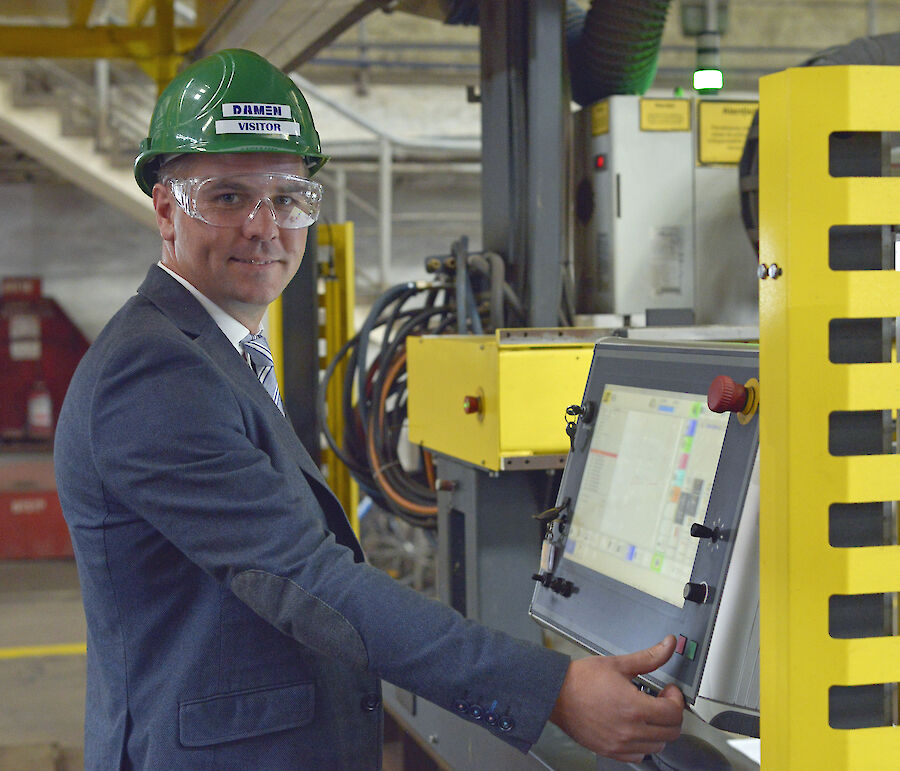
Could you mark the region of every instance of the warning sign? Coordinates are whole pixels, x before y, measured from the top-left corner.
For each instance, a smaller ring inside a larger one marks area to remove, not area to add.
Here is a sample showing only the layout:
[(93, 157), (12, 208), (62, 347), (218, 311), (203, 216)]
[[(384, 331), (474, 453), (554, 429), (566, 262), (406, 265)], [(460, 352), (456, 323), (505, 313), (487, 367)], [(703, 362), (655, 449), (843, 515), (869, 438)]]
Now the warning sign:
[(758, 108), (758, 101), (727, 101), (705, 100), (698, 102), (698, 164), (735, 165), (739, 163), (744, 147), (749, 127)]
[(691, 102), (686, 99), (640, 99), (640, 131), (689, 131), (691, 127)]
[(591, 128), (592, 136), (596, 136), (608, 133), (609, 129), (609, 101), (602, 101), (594, 104), (591, 108)]

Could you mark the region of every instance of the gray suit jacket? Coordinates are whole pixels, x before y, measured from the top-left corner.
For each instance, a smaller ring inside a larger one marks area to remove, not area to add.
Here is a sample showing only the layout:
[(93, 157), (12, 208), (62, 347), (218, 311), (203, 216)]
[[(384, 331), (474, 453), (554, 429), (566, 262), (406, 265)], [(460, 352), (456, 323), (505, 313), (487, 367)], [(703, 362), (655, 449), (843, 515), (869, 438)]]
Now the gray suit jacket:
[(88, 680), (85, 734), (86, 769), (367, 769), (380, 767), (382, 721), (379, 681), (382, 677), (468, 719), (467, 705), (478, 704), (495, 719), (479, 723), (524, 752), (537, 738), (551, 710), (569, 662), (565, 657), (489, 630), (402, 586), (367, 564), (344, 515), (290, 425), (210, 316), (182, 286), (154, 265), (136, 295), (113, 318), (79, 364), (60, 414), (55, 448), (58, 490), (75, 549), (88, 625)]

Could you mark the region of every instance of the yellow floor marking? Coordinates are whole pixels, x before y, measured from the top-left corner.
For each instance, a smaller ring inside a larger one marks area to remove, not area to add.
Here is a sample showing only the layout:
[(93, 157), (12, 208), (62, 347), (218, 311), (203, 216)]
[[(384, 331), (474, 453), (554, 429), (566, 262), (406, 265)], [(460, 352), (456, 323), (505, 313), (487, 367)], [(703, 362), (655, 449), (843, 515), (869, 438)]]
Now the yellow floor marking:
[(62, 656), (77, 656), (86, 654), (86, 643), (73, 643), (71, 644), (62, 644), (15, 647), (0, 648), (0, 660), (35, 657)]

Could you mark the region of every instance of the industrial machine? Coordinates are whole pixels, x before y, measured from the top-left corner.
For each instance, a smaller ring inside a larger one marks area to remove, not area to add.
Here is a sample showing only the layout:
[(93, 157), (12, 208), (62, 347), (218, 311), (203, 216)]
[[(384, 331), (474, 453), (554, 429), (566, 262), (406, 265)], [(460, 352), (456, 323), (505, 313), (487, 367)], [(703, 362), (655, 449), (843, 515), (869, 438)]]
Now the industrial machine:
[(616, 94), (578, 111), (573, 124), (576, 150), (574, 231), (576, 304), (579, 315), (616, 314), (627, 324), (755, 324), (758, 318), (754, 252), (741, 219), (737, 165), (758, 103), (751, 99), (735, 100), (644, 97)]
[(41, 278), (17, 276), (4, 278), (0, 287), (0, 413), (0, 559), (20, 559), (72, 557), (72, 547), (56, 492), (51, 453), (55, 411), (61, 403), (75, 368), (88, 346), (87, 340), (54, 299), (43, 295)]
[(759, 671), (758, 515), (759, 511), (757, 351), (754, 346), (691, 345), (670, 346), (609, 340), (597, 343), (577, 425), (555, 507), (547, 513), (547, 532), (530, 613), (537, 621), (596, 653), (617, 655), (648, 647), (669, 633), (677, 636), (676, 655), (662, 668), (641, 678), (641, 685), (654, 692), (675, 682), (691, 709), (714, 727), (758, 737)]

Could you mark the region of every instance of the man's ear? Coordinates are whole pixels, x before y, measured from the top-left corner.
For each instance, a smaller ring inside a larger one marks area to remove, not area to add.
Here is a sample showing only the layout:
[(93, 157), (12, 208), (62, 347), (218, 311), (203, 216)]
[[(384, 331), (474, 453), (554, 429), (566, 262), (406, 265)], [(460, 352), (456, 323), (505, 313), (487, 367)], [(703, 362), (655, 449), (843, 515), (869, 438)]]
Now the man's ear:
[(174, 241), (175, 233), (174, 223), (175, 211), (177, 205), (168, 187), (160, 183), (156, 183), (152, 190), (152, 198), (159, 231), (161, 236), (164, 241)]

